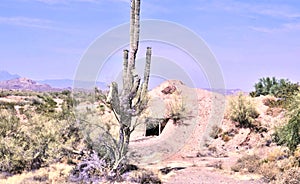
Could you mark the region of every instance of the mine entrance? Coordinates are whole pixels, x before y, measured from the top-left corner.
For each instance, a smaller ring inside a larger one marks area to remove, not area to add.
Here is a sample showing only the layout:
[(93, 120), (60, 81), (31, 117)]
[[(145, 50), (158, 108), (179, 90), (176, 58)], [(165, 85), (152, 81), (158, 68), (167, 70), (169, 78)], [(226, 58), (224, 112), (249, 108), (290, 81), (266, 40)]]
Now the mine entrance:
[(152, 124), (147, 126), (146, 131), (146, 136), (159, 136), (162, 132), (166, 125), (168, 121), (169, 120), (163, 120), (163, 121), (156, 124)]

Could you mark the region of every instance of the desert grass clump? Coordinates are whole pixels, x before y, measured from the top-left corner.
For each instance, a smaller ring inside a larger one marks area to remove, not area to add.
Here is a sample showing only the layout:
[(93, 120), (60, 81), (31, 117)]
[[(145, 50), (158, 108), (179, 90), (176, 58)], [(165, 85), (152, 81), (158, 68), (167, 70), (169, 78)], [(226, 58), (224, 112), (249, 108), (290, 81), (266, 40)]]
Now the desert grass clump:
[(186, 118), (188, 114), (186, 106), (184, 102), (185, 100), (183, 96), (178, 92), (177, 91), (173, 94), (173, 98), (171, 98), (168, 102), (167, 100), (166, 108), (167, 106), (165, 114), (166, 118), (167, 119), (171, 119), (173, 120), (175, 124), (179, 124), (183, 121), (181, 120)]
[(263, 163), (262, 163), (258, 171), (263, 177), (263, 178), (266, 182), (270, 182), (276, 180), (277, 175), (281, 172), (279, 168), (277, 166), (275, 162), (265, 162)]
[(252, 128), (255, 121), (255, 120), (259, 115), (253, 103), (245, 96), (241, 93), (236, 97), (236, 98), (231, 101), (230, 102), (230, 119), (235, 122), (237, 122), (239, 127), (248, 128)]
[(259, 168), (261, 163), (260, 161), (260, 157), (256, 155), (247, 155), (238, 159), (235, 165), (232, 166), (231, 169), (232, 170), (235, 172), (239, 172), (243, 171), (251, 173), (257, 172)]

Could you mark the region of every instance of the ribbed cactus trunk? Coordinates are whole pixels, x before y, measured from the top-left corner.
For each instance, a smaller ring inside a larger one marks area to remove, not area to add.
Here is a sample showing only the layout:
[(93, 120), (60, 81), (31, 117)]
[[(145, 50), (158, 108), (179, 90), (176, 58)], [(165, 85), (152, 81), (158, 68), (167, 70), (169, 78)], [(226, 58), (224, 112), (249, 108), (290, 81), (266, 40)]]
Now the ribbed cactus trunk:
[(119, 132), (118, 149), (116, 154), (115, 152), (115, 160), (113, 165), (113, 169), (117, 169), (122, 160), (124, 159), (128, 151), (128, 147), (130, 139), (130, 135), (134, 129), (132, 126), (132, 121), (133, 117), (139, 114), (143, 109), (143, 105), (145, 102), (148, 89), (149, 78), (150, 74), (151, 54), (151, 48), (149, 47), (147, 48), (145, 69), (144, 74), (144, 79), (142, 83), (140, 77), (137, 73), (135, 69), (136, 56), (138, 49), (139, 43), (140, 21), (140, 0), (132, 0), (131, 3), (130, 33), (130, 50), (123, 50), (123, 89), (121, 95), (118, 94), (118, 85), (114, 81), (111, 85), (109, 94), (107, 100), (110, 104), (119, 122), (120, 127)]

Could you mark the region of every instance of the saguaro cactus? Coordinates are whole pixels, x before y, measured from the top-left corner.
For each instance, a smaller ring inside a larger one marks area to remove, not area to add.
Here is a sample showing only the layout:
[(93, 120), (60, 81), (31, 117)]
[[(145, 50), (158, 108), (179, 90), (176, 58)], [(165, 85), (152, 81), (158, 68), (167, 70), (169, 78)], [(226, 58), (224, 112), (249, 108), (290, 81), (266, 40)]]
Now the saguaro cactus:
[(145, 69), (144, 74), (144, 79), (141, 84), (141, 77), (137, 73), (135, 69), (136, 56), (138, 49), (139, 42), (140, 22), (140, 0), (132, 0), (131, 3), (130, 33), (130, 50), (123, 50), (123, 87), (121, 95), (118, 94), (118, 86), (116, 82), (113, 82), (110, 87), (110, 91), (106, 101), (111, 104), (111, 107), (117, 118), (120, 126), (119, 133), (119, 138), (117, 142), (117, 149), (114, 154), (114, 160), (113, 169), (117, 169), (121, 162), (125, 157), (128, 151), (128, 147), (130, 139), (130, 135), (134, 129), (132, 125), (133, 117), (138, 115), (143, 109), (143, 104), (145, 104), (146, 96), (148, 87), (150, 72), (151, 56), (152, 52), (150, 47), (147, 48)]

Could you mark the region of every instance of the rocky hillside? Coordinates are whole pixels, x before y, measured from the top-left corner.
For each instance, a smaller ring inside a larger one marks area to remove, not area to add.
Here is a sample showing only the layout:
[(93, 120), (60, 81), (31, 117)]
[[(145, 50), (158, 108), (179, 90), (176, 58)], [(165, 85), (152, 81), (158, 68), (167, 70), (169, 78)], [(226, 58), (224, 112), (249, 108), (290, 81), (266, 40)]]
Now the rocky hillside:
[[(253, 107), (257, 112), (250, 127), (243, 127), (231, 119), (231, 115), (233, 111), (232, 101), (240, 101), (239, 95), (224, 96), (218, 93), (200, 89), (194, 89), (188, 88), (178, 81), (167, 81), (149, 92), (149, 102), (152, 108), (148, 109), (148, 115), (156, 122), (162, 119), (161, 126), (162, 131), (159, 135), (153, 136), (149, 136), (144, 139), (137, 139), (132, 141), (130, 145), (134, 155), (135, 163), (140, 162), (150, 169), (161, 168), (167, 168), (170, 170), (176, 170), (180, 167), (182, 171), (176, 171), (177, 176), (167, 175), (162, 175), (166, 183), (211, 183), (210, 176), (219, 181), (224, 181), (224, 183), (267, 183), (275, 180), (280, 183), (281, 179), (281, 175), (292, 171), (293, 168), (299, 169), (296, 163), (300, 155), (296, 152), (294, 156), (289, 157), (287, 153), (286, 147), (277, 145), (272, 138), (275, 131), (284, 121), (285, 113), (284, 109), (270, 105), (268, 102), (274, 99), (269, 96), (263, 96), (252, 98), (244, 94), (245, 102)], [(212, 176), (211, 169), (216, 175)], [(288, 179), (293, 177), (285, 177)]]
[(43, 91), (59, 91), (60, 89), (53, 88), (49, 85), (45, 84), (40, 84), (35, 81), (31, 80), (32, 79), (22, 78), (15, 78), (17, 79), (13, 79), (4, 81), (0, 81), (0, 89), (18, 90), (38, 91), (42, 92)]

